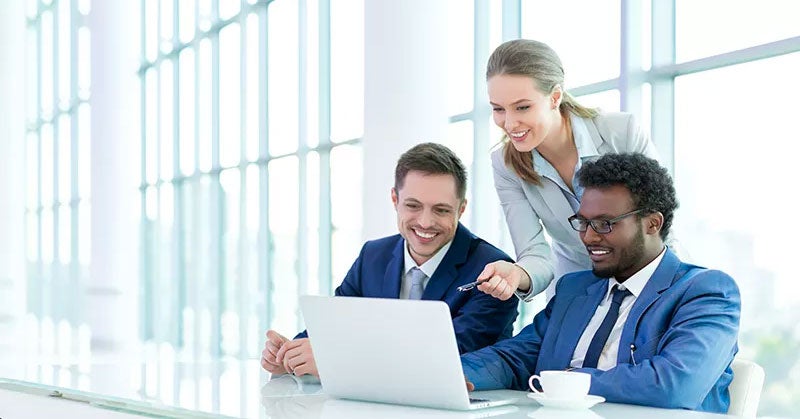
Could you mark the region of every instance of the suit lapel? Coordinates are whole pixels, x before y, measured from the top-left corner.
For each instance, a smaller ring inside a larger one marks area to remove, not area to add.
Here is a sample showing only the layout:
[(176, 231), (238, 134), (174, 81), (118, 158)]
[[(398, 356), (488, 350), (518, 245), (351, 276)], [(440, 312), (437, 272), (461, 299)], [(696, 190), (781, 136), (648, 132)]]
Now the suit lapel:
[(405, 257), (404, 250), (405, 241), (401, 236), (392, 252), (392, 256), (384, 272), (383, 283), (381, 297), (386, 298), (399, 298), (400, 293), (401, 281), (403, 276), (404, 258)]
[[(442, 300), (447, 291), (458, 277), (458, 272), (457, 267), (462, 265), (466, 261), (471, 241), (475, 237), (464, 227), (459, 223), (451, 245), (447, 253), (442, 260), (425, 288), (422, 299), (427, 300)], [(471, 281), (475, 279), (468, 279)]]
[[(559, 329), (553, 356), (555, 360), (555, 365), (569, 365), (578, 342), (585, 329), (608, 290), (608, 280), (600, 280), (587, 287), (586, 294), (573, 299), (566, 309)], [(554, 298), (558, 298), (557, 294)]]
[(627, 318), (620, 340), (620, 344), (618, 352), (618, 363), (627, 363), (629, 358), (629, 346), (634, 340), (636, 330), (642, 316), (652, 304), (654, 304), (665, 290), (674, 282), (676, 274), (680, 268), (681, 262), (673, 252), (667, 249), (665, 255), (657, 268), (643, 289), (641, 294), (636, 300)]

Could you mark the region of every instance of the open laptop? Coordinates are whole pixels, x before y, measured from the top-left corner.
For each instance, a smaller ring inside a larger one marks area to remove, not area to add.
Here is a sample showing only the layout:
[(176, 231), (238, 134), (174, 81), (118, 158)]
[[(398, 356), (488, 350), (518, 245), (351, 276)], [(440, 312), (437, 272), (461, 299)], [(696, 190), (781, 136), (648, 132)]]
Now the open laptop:
[(496, 397), (483, 397), (471, 400), (467, 390), (448, 306), (440, 301), (405, 300), (346, 297), (301, 296), (300, 304), (312, 344), (317, 367), (325, 394), (340, 398), (456, 410), (469, 410), (514, 403), (515, 398), (498, 398), (496, 392), (480, 392)]

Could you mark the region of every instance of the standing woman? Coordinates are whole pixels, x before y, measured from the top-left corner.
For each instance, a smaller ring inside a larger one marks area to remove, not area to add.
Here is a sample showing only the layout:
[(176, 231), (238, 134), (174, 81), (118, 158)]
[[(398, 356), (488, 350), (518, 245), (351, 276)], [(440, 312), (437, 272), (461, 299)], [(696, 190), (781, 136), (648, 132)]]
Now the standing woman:
[[(592, 261), (577, 232), (571, 227), (568, 218), (577, 212), (583, 192), (575, 176), (582, 164), (607, 153), (639, 152), (656, 159), (656, 151), (647, 134), (638, 125), (630, 113), (606, 113), (582, 106), (565, 90), (562, 64), (556, 53), (546, 44), (531, 40), (519, 39), (503, 43), (490, 55), (486, 73), (488, 92), (495, 122), (505, 133), (502, 147), (492, 153), (495, 186), (504, 211), (517, 256), (517, 264), (499, 261), (488, 264), (478, 279), (491, 279), (478, 286), (479, 290), (504, 300), (515, 294), (526, 301), (548, 288), (548, 298), (553, 295), (555, 284), (553, 279), (570, 272), (591, 269)], [(626, 254), (615, 254), (613, 248), (607, 248), (608, 254), (595, 257), (616, 258), (618, 263), (625, 261)], [(552, 249), (545, 238), (545, 230), (551, 239)], [(621, 214), (608, 214), (610, 219)]]

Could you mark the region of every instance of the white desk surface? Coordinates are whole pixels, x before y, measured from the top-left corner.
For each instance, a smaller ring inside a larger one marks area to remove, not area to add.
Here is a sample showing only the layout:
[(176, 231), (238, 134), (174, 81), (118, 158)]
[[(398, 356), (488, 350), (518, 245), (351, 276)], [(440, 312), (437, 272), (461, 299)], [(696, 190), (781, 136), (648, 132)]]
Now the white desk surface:
[[(466, 412), (459, 412), (332, 399), (324, 394), (319, 384), (298, 384), (292, 377), (284, 376), (266, 382), (260, 389), (260, 397), (252, 397), (253, 402), (260, 401), (259, 407), (241, 411), (257, 412), (257, 418), (289, 419), (321, 419), (428, 418), (456, 419), (461, 418), (529, 418), (552, 419), (568, 418), (585, 419), (614, 418), (660, 418), (669, 419), (692, 418), (718, 418), (726, 416), (692, 411), (661, 409), (610, 403), (602, 403), (590, 409), (576, 410), (561, 410), (541, 407), (522, 392), (506, 390), (498, 391), (519, 398), (514, 405)], [(130, 404), (119, 398), (93, 393), (62, 389), (65, 396), (78, 398), (84, 401), (75, 401), (49, 396), (56, 387), (25, 383), (0, 379), (0, 419), (43, 418), (139, 418), (143, 416), (175, 418), (192, 417), (217, 417), (213, 412), (203, 412), (183, 409), (176, 405), (170, 406), (130, 399)]]

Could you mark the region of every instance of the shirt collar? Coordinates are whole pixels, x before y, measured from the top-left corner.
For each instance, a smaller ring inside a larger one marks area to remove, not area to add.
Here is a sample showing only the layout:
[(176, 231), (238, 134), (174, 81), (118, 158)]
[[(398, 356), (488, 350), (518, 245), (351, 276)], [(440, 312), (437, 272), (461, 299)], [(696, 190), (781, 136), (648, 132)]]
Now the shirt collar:
[(431, 278), (451, 246), (452, 240), (447, 243), (428, 260), (420, 266), (417, 265), (413, 258), (412, 258), (408, 249), (407, 243), (404, 239), (403, 249), (404, 247), (404, 274), (407, 274), (412, 268), (417, 267), (429, 278)]
[(584, 118), (583, 118), (570, 112), (570, 120), (572, 133), (580, 161), (588, 158), (595, 157), (600, 155), (586, 125)]
[[(579, 201), (582, 197), (583, 189), (579, 184), (577, 180), (577, 172), (585, 161), (594, 159), (600, 155), (586, 125), (585, 119), (571, 112), (569, 114), (571, 129), (574, 141), (578, 154), (578, 159), (572, 181), (572, 189)], [(535, 148), (532, 153), (533, 166), (539, 174), (552, 180), (564, 188), (566, 187), (556, 169), (545, 159), (540, 154)]]
[(656, 258), (621, 284), (614, 278), (610, 278), (609, 281), (607, 293), (607, 298), (610, 293), (612, 288), (616, 285), (620, 285), (629, 290), (634, 297), (638, 298), (642, 291), (662, 260), (665, 254), (666, 246)]

